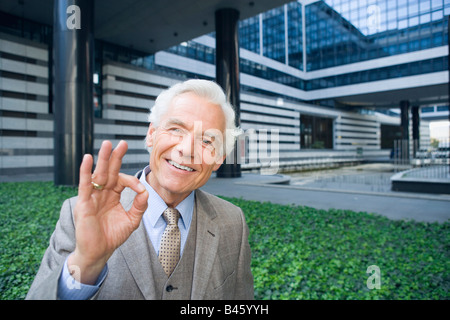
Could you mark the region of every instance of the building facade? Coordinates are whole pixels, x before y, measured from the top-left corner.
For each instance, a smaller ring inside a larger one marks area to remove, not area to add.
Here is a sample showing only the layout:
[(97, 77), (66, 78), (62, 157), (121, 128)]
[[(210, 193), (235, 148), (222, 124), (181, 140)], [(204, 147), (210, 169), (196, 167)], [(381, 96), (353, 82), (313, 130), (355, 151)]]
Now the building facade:
[[(401, 101), (407, 100), (409, 104), (423, 110), (435, 108), (448, 113), (448, 93), (442, 89), (448, 85), (448, 16), (450, 12), (450, 0), (360, 0), (356, 1), (340, 0), (312, 1), (307, 0), (293, 2), (239, 22), (241, 103), (241, 127), (244, 132), (238, 148), (243, 169), (295, 167), (321, 162), (342, 162), (366, 159), (388, 159), (395, 140), (403, 137), (400, 116), (390, 116), (388, 110), (399, 107)], [(109, 139), (115, 144), (123, 138), (129, 142), (129, 150), (124, 160), (124, 169), (139, 169), (148, 162), (149, 156), (143, 141), (148, 128), (147, 115), (157, 95), (173, 84), (188, 78), (215, 79), (215, 34), (211, 33), (156, 53), (151, 54), (96, 40), (95, 45), (94, 108), (94, 150), (98, 150), (102, 140)], [(0, 175), (30, 173), (53, 172), (54, 160), (53, 154), (52, 57), (52, 28), (0, 11)], [(420, 136), (414, 135), (412, 115), (408, 114), (407, 137), (419, 140), (423, 146), (429, 143), (428, 123), (423, 118), (420, 122)], [(265, 149), (250, 141), (267, 141)]]

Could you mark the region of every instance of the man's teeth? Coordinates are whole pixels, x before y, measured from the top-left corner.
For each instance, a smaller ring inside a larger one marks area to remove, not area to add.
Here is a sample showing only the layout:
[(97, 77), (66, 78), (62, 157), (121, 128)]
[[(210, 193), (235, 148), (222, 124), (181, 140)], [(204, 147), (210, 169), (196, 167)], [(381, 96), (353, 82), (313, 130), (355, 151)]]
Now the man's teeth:
[(181, 170), (190, 171), (190, 172), (195, 170), (193, 170), (193, 169), (179, 164), (171, 160), (168, 160), (169, 163), (175, 167), (181, 169)]

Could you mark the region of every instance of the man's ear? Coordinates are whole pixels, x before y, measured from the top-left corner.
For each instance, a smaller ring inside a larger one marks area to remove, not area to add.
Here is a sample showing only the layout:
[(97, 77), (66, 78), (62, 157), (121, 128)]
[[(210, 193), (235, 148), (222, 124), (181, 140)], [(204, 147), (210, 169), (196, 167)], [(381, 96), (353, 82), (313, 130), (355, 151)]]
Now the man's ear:
[(146, 146), (149, 147), (153, 147), (153, 136), (156, 130), (152, 123), (150, 123), (148, 131), (146, 137)]

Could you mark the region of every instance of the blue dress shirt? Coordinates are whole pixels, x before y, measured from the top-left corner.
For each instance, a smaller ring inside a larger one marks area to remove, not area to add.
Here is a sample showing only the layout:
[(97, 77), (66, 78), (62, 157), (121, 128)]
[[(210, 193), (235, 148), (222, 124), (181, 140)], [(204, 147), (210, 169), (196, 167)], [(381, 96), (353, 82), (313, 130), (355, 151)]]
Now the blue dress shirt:
[[(146, 177), (150, 171), (149, 166), (145, 167), (139, 181), (145, 186), (149, 194), (147, 209), (143, 216), (142, 220), (147, 233), (158, 256), (161, 238), (167, 224), (162, 215), (164, 211), (168, 206), (164, 201), (146, 181)], [(68, 268), (66, 258), (61, 275), (59, 279), (58, 288), (58, 299), (88, 299), (94, 295), (97, 291), (107, 275), (108, 269), (106, 264), (94, 285), (88, 285), (77, 282), (70, 274)], [(194, 205), (195, 191), (192, 191), (189, 196), (184, 199), (176, 208), (180, 213), (180, 217), (178, 224), (181, 236), (181, 241), (180, 256), (182, 255), (192, 220)]]
[[(145, 186), (149, 194), (147, 211), (144, 213), (143, 220), (144, 225), (155, 250), (158, 256), (159, 252), (160, 243), (162, 236), (167, 224), (162, 215), (163, 213), (168, 207), (164, 201), (148, 183), (145, 178), (150, 171), (148, 165), (143, 171), (143, 173), (140, 178), (141, 183)], [(180, 218), (178, 221), (178, 226), (180, 230), (181, 240), (180, 255), (182, 255), (185, 244), (192, 219), (193, 213), (195, 192), (193, 190), (189, 196), (184, 199), (176, 208), (180, 213)]]

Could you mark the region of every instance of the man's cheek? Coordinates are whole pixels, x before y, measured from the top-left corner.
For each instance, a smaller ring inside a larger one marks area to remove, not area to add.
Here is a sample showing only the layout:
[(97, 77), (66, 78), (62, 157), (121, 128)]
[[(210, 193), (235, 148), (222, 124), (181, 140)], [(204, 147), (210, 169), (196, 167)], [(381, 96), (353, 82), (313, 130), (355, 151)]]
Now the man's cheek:
[(210, 166), (215, 165), (218, 161), (219, 157), (217, 157), (216, 152), (207, 148), (207, 149), (204, 150), (203, 155), (203, 164), (210, 165)]

